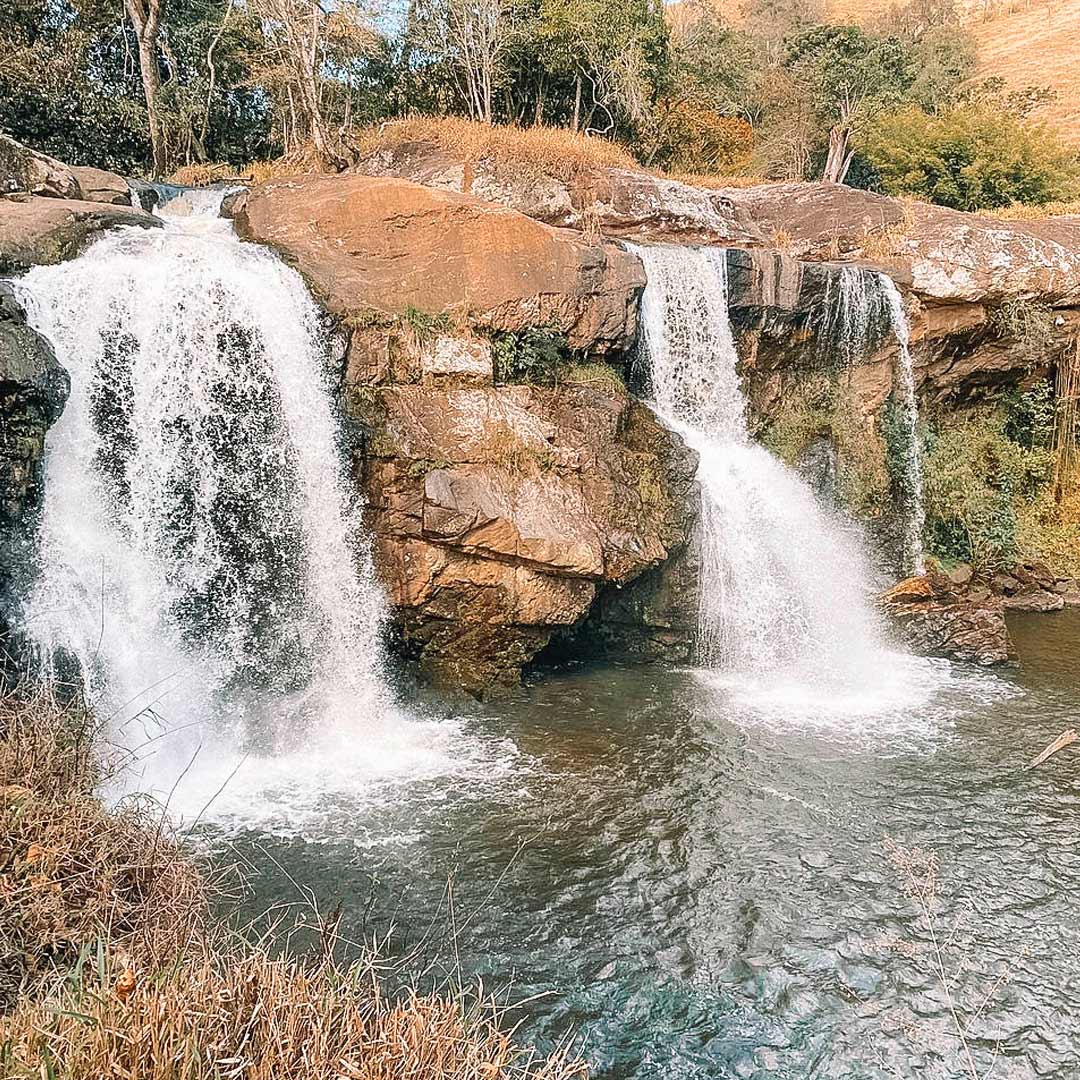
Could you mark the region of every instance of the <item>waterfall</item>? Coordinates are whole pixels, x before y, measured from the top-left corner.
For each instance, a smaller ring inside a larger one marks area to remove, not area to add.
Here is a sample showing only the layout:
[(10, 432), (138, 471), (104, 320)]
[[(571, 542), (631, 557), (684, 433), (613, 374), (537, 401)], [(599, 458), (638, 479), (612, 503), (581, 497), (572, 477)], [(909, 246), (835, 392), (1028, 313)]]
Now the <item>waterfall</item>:
[(381, 676), (380, 635), (383, 604), (346, 476), (322, 317), (298, 274), (262, 246), (241, 243), (217, 212), (222, 191), (168, 203), (160, 229), (121, 228), (102, 237), (71, 263), (33, 269), (16, 284), (33, 326), (50, 339), (73, 384), (69, 404), (49, 437), (40, 578), (24, 616), (45, 662), (78, 669), (102, 716), (110, 718), (114, 737), (131, 749), (169, 733), (181, 759), (208, 726), (258, 750), (290, 748), (317, 732), (366, 732), (390, 706)]
[(898, 345), (897, 379), (905, 447), (905, 459), (904, 496), (907, 512), (905, 524), (905, 547), (908, 568), (912, 574), (922, 575), (925, 571), (923, 541), (925, 515), (921, 453), (918, 434), (918, 409), (910, 341), (910, 328), (902, 298), (894, 282), (886, 274), (878, 273), (877, 277), (887, 304), (890, 322)]
[(894, 282), (886, 274), (853, 266), (843, 266), (831, 273), (826, 282), (818, 340), (821, 358), (842, 367), (850, 367), (870, 355), (881, 345), (886, 334), (891, 332), (897, 343), (898, 352), (896, 378), (901, 435), (903, 442), (903, 474), (900, 485), (904, 516), (904, 564), (909, 573), (922, 574), (925, 570), (922, 534), (925, 522), (921, 458), (918, 437), (918, 414), (908, 320), (901, 295)]
[(781, 682), (820, 686), (826, 695), (880, 685), (884, 678), (878, 622), (870, 606), (869, 571), (857, 537), (837, 519), (825, 512), (799, 477), (749, 437), (728, 310), (725, 250), (634, 246), (646, 269), (647, 283), (642, 302), (643, 347), (655, 410), (701, 455), (698, 476), (702, 491), (700, 530), (700, 590), (697, 658), (702, 665), (777, 688)]

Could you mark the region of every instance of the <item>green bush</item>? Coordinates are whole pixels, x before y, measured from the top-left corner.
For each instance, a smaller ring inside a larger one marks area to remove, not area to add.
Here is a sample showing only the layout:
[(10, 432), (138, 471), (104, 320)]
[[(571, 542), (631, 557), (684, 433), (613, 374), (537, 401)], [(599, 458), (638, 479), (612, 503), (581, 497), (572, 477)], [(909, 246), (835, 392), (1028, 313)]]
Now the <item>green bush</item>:
[(1043, 445), (1025, 446), (1010, 436), (1010, 431), (1027, 439), (1024, 416), (1041, 415), (1038, 393), (1014, 397), (1012, 405), (932, 424), (923, 433), (924, 498), (929, 552), (945, 560), (960, 560), (992, 566), (1009, 564), (1019, 555), (1017, 509), (1037, 498), (1052, 475), (1053, 456)]
[(494, 374), (496, 383), (531, 383), (550, 384), (557, 381), (559, 368), (570, 360), (570, 351), (565, 337), (556, 331), (540, 328), (527, 328), (521, 331), (498, 333), (492, 337)]
[(860, 152), (878, 178), (879, 188), (890, 195), (910, 195), (961, 210), (1003, 207), (1015, 203), (1042, 204), (1074, 197), (1080, 189), (1080, 163), (1053, 132), (989, 103), (972, 102), (931, 115), (913, 106), (881, 114), (868, 126), (861, 141)]

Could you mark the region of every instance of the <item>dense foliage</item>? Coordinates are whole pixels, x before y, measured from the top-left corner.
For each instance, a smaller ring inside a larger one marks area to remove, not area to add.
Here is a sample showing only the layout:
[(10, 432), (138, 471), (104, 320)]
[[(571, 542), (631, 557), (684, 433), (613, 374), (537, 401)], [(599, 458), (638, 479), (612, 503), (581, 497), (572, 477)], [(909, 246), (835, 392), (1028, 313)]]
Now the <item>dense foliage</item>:
[(961, 210), (1001, 207), (1016, 203), (1041, 204), (1072, 198), (1077, 192), (1075, 159), (1055, 135), (1005, 110), (986, 104), (965, 104), (931, 115), (911, 106), (879, 117), (868, 132), (862, 151), (884, 192), (895, 195), (907, 194)]
[(1045, 97), (1037, 88), (976, 93), (966, 88), (973, 70), (974, 51), (948, 0), (908, 0), (875, 26), (829, 25), (814, 0), (758, 0), (729, 23), (709, 0), (683, 0), (666, 8), (660, 0), (410, 0), (376, 19), (356, 0), (32, 0), (11, 0), (0, 23), (0, 128), (66, 160), (138, 172), (169, 171), (203, 162), (243, 163), (282, 155), (312, 155), (331, 168), (349, 163), (356, 128), (404, 116), (462, 116), (487, 123), (560, 127), (621, 142), (644, 165), (690, 173), (751, 173), (777, 179), (821, 176), (968, 208), (1060, 199), (1070, 194), (1077, 163), (1055, 140), (1028, 122), (1029, 109)]

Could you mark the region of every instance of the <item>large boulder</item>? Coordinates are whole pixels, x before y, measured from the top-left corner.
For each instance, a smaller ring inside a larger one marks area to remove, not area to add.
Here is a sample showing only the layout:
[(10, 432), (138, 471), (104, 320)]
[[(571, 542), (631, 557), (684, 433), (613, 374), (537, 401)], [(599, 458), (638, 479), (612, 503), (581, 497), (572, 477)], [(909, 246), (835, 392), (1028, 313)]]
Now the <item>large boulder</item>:
[(22, 193), (67, 199), (81, 197), (79, 184), (71, 169), (60, 161), (26, 147), (10, 137), (0, 134), (0, 195)]
[(310, 176), (271, 182), (255, 188), (234, 212), (241, 236), (271, 245), (300, 270), (328, 309), (336, 315), (403, 314), (410, 308), (491, 330), (506, 331), (542, 326), (564, 333), (571, 346), (599, 354), (628, 348), (636, 332), (636, 304), (645, 280), (639, 260), (612, 243), (590, 242), (567, 230), (557, 230), (514, 211), (475, 198), (395, 179), (349, 176)]
[[(416, 658), (430, 681), (480, 693), (517, 682), (521, 670), (553, 637), (583, 621), (601, 589), (630, 582), (686, 544), (693, 519), (695, 456), (642, 405), (633, 401), (613, 377), (591, 383), (548, 386), (482, 384), (474, 371), (457, 384), (431, 372), (414, 383), (376, 386), (353, 383), (347, 396), (351, 411), (363, 421), (368, 436), (356, 459), (357, 476), (366, 496), (378, 570), (389, 591), (404, 653)], [(354, 381), (364, 369), (352, 367)]]
[(529, 167), (526, 162), (503, 162), (491, 155), (472, 160), (423, 139), (376, 148), (358, 160), (355, 171), (369, 175), (396, 177), (485, 199), (517, 210), (533, 218), (558, 227), (586, 228), (599, 227), (608, 235), (672, 240), (685, 243), (756, 244), (766, 239), (730, 195), (640, 171), (582, 166), (564, 178)]
[(935, 303), (998, 303), (1011, 298), (1035, 298), (1058, 305), (1080, 303), (1080, 218), (1061, 217), (1035, 221), (1007, 220), (879, 195), (837, 184), (815, 183), (781, 183), (726, 190), (724, 194), (740, 207), (772, 246), (781, 247), (795, 257), (808, 260), (863, 259), (887, 266), (911, 282), (912, 290)]
[(896, 634), (905, 645), (917, 653), (985, 665), (1001, 664), (1015, 659), (1015, 651), (1006, 623), (1001, 598), (989, 594), (977, 600), (945, 575), (932, 570), (923, 576), (906, 579), (885, 592), (880, 599), (881, 606)]
[(121, 175), (92, 167), (74, 166), (70, 170), (78, 183), (81, 199), (85, 201), (105, 203), (115, 205), (134, 206), (131, 188), (127, 180)]
[(35, 536), (44, 492), (43, 464), (45, 433), (64, 408), (70, 385), (67, 374), (59, 365), (48, 342), (26, 324), (25, 315), (10, 289), (0, 282), (0, 683), (16, 676), (25, 663), (24, 646), (15, 630), (19, 606), (33, 573)]
[(122, 225), (161, 227), (160, 220), (140, 209), (79, 200), (64, 200), (34, 196), (0, 200), (0, 273), (11, 274), (23, 272), (31, 266), (61, 262), (77, 255), (87, 240), (105, 230)]

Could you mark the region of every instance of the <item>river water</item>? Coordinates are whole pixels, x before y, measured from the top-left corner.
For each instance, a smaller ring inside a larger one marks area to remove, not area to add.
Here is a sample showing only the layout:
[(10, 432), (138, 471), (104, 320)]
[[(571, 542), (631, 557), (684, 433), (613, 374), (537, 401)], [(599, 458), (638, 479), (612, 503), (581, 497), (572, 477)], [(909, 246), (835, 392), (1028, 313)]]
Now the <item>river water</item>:
[[(570, 1039), (600, 1077), (968, 1077), (933, 952), (931, 928), (942, 946), (942, 969), (965, 1024), (976, 1068), (1001, 1078), (1080, 1076), (1080, 833), (1080, 758), (1068, 749), (1034, 772), (1024, 764), (1075, 719), (1080, 611), (1013, 621), (1023, 667), (994, 674), (916, 661), (933, 691), (914, 712), (894, 711), (860, 724), (786, 722), (739, 691), (691, 671), (607, 668), (567, 670), (527, 687), (509, 704), (468, 707), (455, 720), (455, 737), (490, 763), (466, 781), (453, 773), (307, 800), (303, 815), (282, 808), (257, 821), (222, 807), (204, 835), (224, 860), (243, 857), (253, 890), (249, 911), (302, 900), (299, 886), (310, 888), (325, 912), (341, 904), (344, 937), (391, 933), (387, 951), (431, 961), (429, 980), (479, 977), (514, 1001), (545, 994), (522, 1007), (522, 1038), (544, 1050)], [(921, 918), (886, 843), (922, 848), (940, 861), (933, 926)]]

